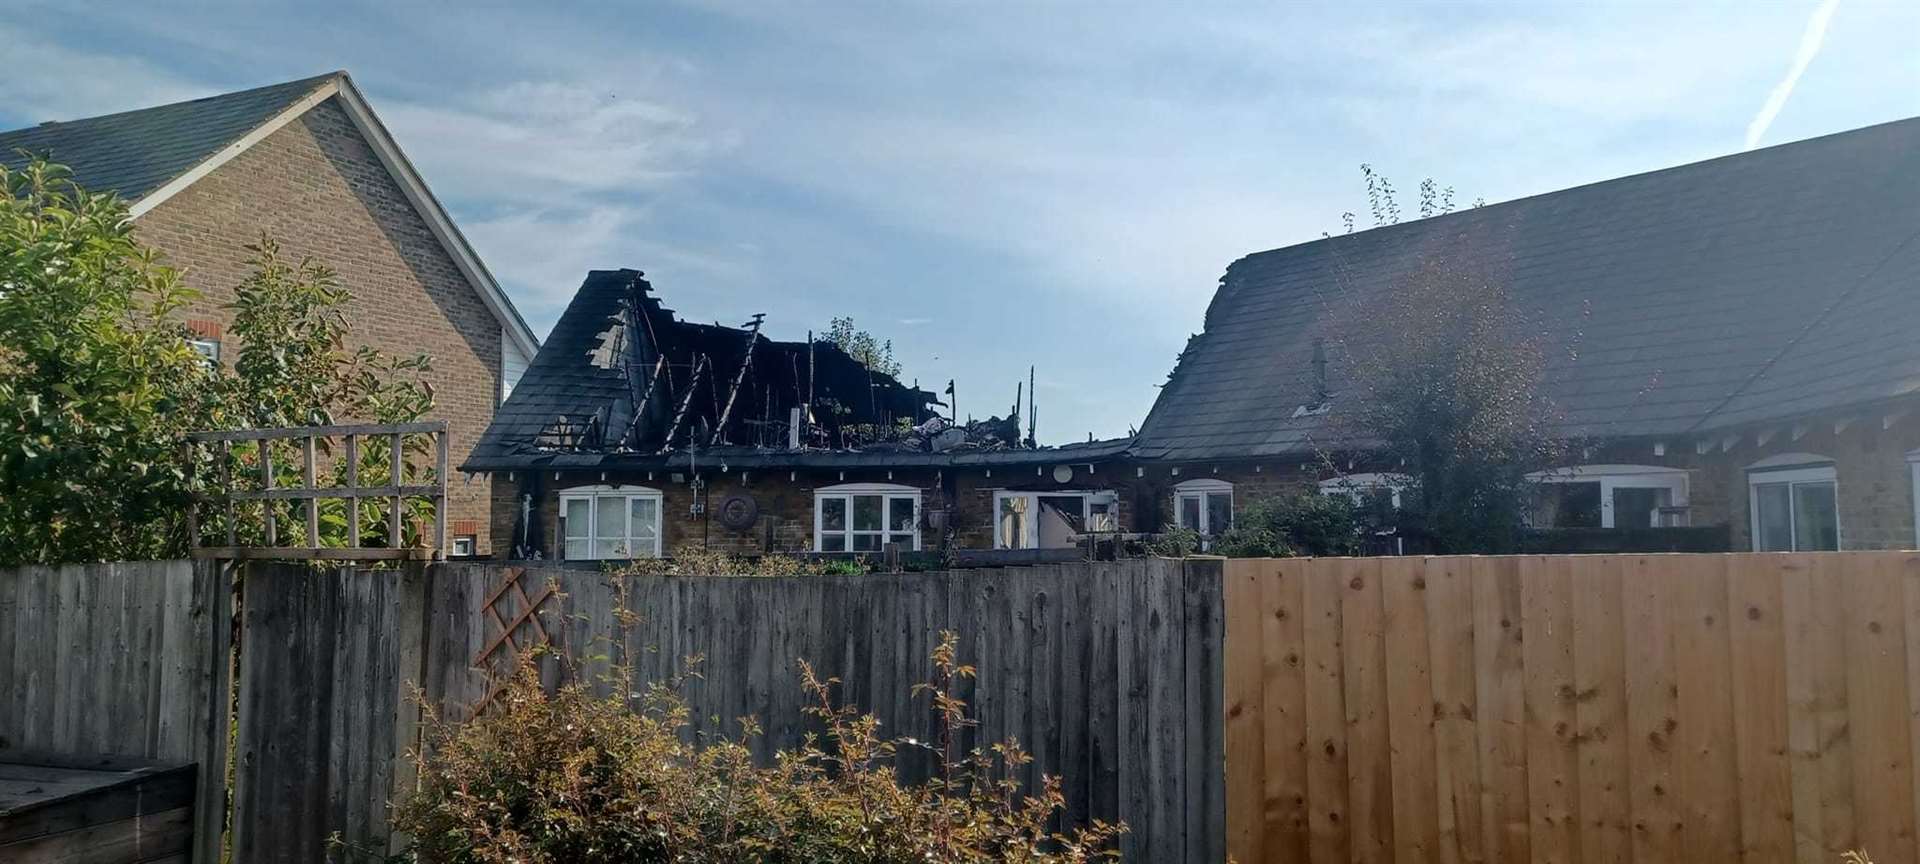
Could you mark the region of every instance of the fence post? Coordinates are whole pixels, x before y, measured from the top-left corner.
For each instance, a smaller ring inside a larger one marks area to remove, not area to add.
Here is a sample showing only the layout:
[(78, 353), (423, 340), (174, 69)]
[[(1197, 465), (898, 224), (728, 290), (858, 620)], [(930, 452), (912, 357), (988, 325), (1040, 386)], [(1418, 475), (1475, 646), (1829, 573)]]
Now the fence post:
[(203, 558), (193, 562), (195, 594), (203, 611), (209, 652), (201, 660), (201, 671), (207, 682), (202, 709), (205, 714), (195, 731), (197, 772), (193, 861), (197, 864), (220, 864), (228, 807), (229, 732), (232, 719), (232, 688), (231, 665), (235, 619), (233, 576), (225, 562)]
[[(396, 649), (395, 662), (397, 691), (394, 703), (394, 741), (392, 787), (388, 792), (388, 801), (398, 803), (417, 789), (418, 774), (411, 754), (421, 747), (421, 706), (418, 699), (425, 696), (428, 625), (431, 612), (428, 600), (433, 581), (447, 565), (414, 561), (406, 563), (400, 572), (395, 614), (398, 630), (393, 636)], [(412, 839), (402, 832), (391, 830), (393, 812), (388, 806), (388, 854), (400, 854)]]

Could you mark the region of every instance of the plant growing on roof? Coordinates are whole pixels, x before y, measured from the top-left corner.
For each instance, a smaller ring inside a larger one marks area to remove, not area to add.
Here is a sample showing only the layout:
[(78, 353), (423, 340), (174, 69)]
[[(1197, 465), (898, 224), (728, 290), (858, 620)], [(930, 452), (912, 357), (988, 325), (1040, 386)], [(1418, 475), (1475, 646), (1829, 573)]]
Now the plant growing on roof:
[(849, 356), (865, 365), (869, 370), (896, 378), (902, 373), (902, 366), (894, 356), (891, 340), (882, 340), (865, 330), (857, 329), (852, 317), (836, 317), (831, 319), (829, 328), (822, 338), (838, 347)]

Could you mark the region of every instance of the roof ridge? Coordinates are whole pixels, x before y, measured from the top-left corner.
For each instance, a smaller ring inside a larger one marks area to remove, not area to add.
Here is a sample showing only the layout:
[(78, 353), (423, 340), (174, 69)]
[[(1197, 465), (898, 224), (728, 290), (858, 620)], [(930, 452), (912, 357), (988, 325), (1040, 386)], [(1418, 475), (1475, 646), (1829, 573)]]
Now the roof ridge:
[(334, 70), (323, 74), (261, 85), (240, 90), (226, 91), (199, 97), (120, 111), (61, 120), (41, 121), (32, 125), (0, 131), (0, 135), (31, 130), (121, 117), (153, 111), (163, 110), (196, 103), (255, 94), (263, 91), (303, 84), (311, 84), (299, 92), (303, 95), (335, 79), (346, 75), (345, 70)]
[(1863, 126), (1682, 163), (1588, 182), (1391, 224), (1331, 235), (1248, 253), (1231, 263), (1229, 269), (1249, 259), (1320, 244), (1329, 244), (1328, 249), (1345, 238), (1369, 237), (1377, 239), (1419, 226), (1431, 226), (1442, 222), (1459, 223), (1468, 215), (1487, 214), (1527, 202), (1559, 195), (1677, 172), (1687, 171), (1756, 154), (1802, 147), (1906, 124), (1920, 124), (1920, 116), (1912, 116)]

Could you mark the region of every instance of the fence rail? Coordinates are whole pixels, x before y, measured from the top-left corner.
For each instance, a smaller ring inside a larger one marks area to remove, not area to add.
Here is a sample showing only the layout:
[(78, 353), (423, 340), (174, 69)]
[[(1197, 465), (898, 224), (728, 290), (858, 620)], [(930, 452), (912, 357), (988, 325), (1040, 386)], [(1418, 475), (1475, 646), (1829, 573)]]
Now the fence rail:
[(1920, 726), (1920, 553), (1837, 553), (1230, 561), (1225, 568), (1228, 848), (1242, 861), (1635, 861), (1833, 862), (1847, 849), (1863, 848), (1879, 861), (1916, 861), (1916, 751)]

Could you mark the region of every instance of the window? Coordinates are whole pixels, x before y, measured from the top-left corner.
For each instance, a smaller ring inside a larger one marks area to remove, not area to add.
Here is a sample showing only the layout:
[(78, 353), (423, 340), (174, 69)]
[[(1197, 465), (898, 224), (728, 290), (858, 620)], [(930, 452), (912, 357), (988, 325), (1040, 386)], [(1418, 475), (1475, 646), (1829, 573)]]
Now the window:
[(593, 560), (660, 557), (662, 494), (659, 490), (641, 487), (601, 486), (562, 491), (560, 498), (563, 545), (563, 559), (568, 560)]
[(1364, 508), (1385, 498), (1388, 505), (1395, 510), (1402, 506), (1402, 492), (1411, 485), (1412, 480), (1408, 475), (1393, 473), (1355, 473), (1327, 479), (1317, 484), (1322, 495), (1339, 495), (1349, 498), (1356, 508)]
[(921, 492), (913, 487), (889, 484), (846, 484), (818, 489), (815, 494), (815, 550), (821, 552), (878, 552), (889, 542), (914, 551), (920, 550), (919, 512)]
[(1920, 549), (1920, 448), (1906, 454), (1906, 459), (1909, 464), (1913, 495), (1913, 504), (1915, 535), (1915, 544), (1913, 548)]
[(1832, 460), (1811, 454), (1781, 454), (1748, 466), (1750, 516), (1753, 550), (1758, 551), (1833, 551), (1840, 549), (1840, 530), (1837, 508), (1837, 479)]
[(1527, 520), (1530, 526), (1544, 528), (1639, 528), (1684, 526), (1687, 522), (1688, 476), (1686, 470), (1662, 466), (1626, 465), (1580, 465), (1539, 472), (1527, 476), (1535, 484)]
[(474, 555), (477, 544), (477, 538), (472, 535), (463, 535), (452, 538), (450, 554), (451, 557), (470, 557)]
[(1044, 548), (1062, 548), (1074, 546), (1082, 534), (1118, 531), (1117, 495), (1113, 491), (1072, 490), (1055, 492), (1000, 491), (995, 493), (995, 548), (1006, 549)]
[(1197, 531), (1204, 536), (1215, 536), (1227, 530), (1232, 524), (1232, 485), (1228, 482), (1211, 479), (1198, 479), (1183, 482), (1174, 486), (1174, 499), (1176, 523), (1178, 527)]
[(219, 366), (221, 353), (221, 344), (218, 340), (202, 338), (191, 338), (187, 340), (190, 347), (201, 354), (209, 366)]

